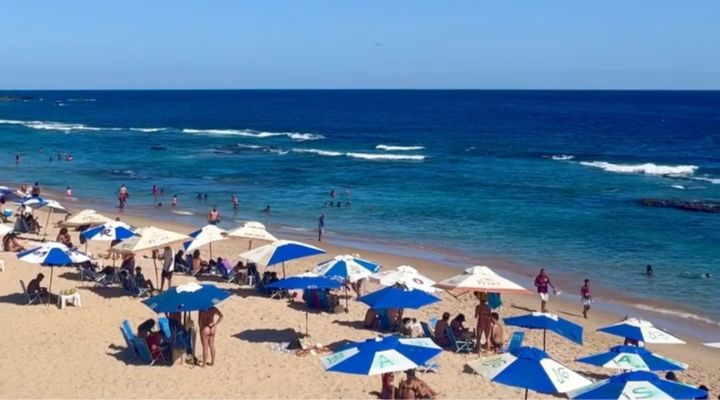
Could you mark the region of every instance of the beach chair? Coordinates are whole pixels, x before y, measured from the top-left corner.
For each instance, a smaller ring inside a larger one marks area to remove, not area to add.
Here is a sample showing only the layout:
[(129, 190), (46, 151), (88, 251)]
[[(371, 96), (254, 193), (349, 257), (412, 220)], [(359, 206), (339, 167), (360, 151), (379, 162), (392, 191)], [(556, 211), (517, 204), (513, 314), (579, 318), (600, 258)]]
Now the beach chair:
[(434, 332), (436, 325), (438, 321), (438, 318), (433, 316), (429, 319), (430, 327)]
[(446, 334), (451, 346), (455, 353), (468, 353), (473, 351), (475, 347), (475, 343), (472, 339), (458, 340), (455, 336), (450, 325), (446, 329)]
[(42, 295), (38, 293), (34, 293), (32, 294), (28, 292), (25, 284), (23, 280), (20, 280), (20, 283), (23, 290), (28, 299), (28, 301), (27, 305), (31, 305), (35, 303), (35, 302), (39, 302), (40, 304), (44, 304), (43, 300), (42, 299)]
[(428, 323), (424, 322), (420, 322), (420, 324), (422, 328), (424, 336), (425, 337), (429, 338), (434, 339), (434, 336), (430, 327)]
[(423, 364), (418, 366), (418, 371), (424, 373), (431, 372), (438, 373), (440, 368), (440, 366), (437, 360), (439, 356), (437, 356), (427, 361)]
[(122, 283), (123, 288), (127, 293), (131, 294), (135, 297), (140, 298), (150, 296), (150, 290), (147, 288), (142, 288), (138, 286), (136, 280), (135, 282), (134, 276), (128, 276)]
[(162, 361), (164, 360), (163, 352), (158, 353), (157, 357), (153, 357), (151, 352), (146, 343), (144, 339), (139, 337), (135, 337), (131, 340), (137, 352), (138, 358), (142, 361), (149, 364), (151, 366), (155, 364), (155, 362)]
[(127, 348), (131, 355), (130, 362), (133, 362), (137, 360), (139, 356), (135, 344), (132, 342), (135, 337), (131, 329), (128, 321), (124, 320), (120, 328), (121, 333), (125, 341)]
[(521, 331), (516, 331), (511, 334), (510, 339), (506, 347), (503, 352), (512, 353), (521, 347), (525, 336), (525, 332)]

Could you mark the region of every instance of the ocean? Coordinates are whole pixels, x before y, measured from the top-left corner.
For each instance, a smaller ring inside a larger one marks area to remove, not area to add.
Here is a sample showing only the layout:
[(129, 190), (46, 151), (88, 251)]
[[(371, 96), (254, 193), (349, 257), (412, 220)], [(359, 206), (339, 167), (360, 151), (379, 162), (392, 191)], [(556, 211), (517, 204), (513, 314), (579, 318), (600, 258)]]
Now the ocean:
[[(635, 299), (668, 303), (698, 317), (720, 322), (720, 298), (716, 291), (720, 272), (720, 214), (641, 206), (638, 199), (720, 200), (720, 92), (644, 91), (468, 91), (379, 90), (339, 91), (230, 90), (226, 91), (56, 91), (0, 92), (0, 96), (31, 96), (21, 101), (0, 101), (0, 182), (38, 181), (45, 188), (62, 192), (69, 185), (78, 199), (113, 208), (118, 187), (125, 183), (131, 194), (128, 210), (168, 217), (205, 214), (210, 206), (218, 205), (227, 229), (240, 220), (255, 219), (292, 229), (313, 230), (323, 212), (329, 236), (366, 238), (387, 243), (419, 243), (450, 249), (478, 258), (505, 257), (534, 271), (542, 265), (553, 275), (578, 279), (577, 287), (562, 288), (575, 293), (583, 277)], [(230, 195), (240, 196), (240, 212), (233, 216)], [(163, 198), (154, 199), (150, 193), (153, 183), (164, 190)], [(642, 276), (646, 264), (653, 264), (655, 277)], [(58, 160), (57, 153), (72, 154), (71, 162)], [(179, 206), (171, 211), (170, 200), (177, 193)], [(198, 193), (208, 194), (207, 202), (195, 199)], [(270, 205), (270, 216), (260, 212)]]

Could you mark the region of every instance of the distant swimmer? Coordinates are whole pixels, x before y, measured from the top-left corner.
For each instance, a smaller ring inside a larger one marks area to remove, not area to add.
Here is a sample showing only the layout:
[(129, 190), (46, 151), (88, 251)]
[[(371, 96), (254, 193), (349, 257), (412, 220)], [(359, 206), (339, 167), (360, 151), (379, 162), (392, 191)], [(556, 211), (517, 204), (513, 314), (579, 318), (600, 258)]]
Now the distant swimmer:
[(336, 193), (335, 189), (332, 189), (330, 193), (330, 195), (331, 199), (335, 199)]
[(231, 198), (231, 202), (233, 211), (237, 212), (239, 208), (239, 199), (237, 195), (232, 195)]
[(206, 201), (206, 203), (208, 199), (208, 195), (206, 192), (204, 195), (204, 201)]
[(652, 265), (649, 265), (649, 263), (646, 267), (646, 276), (652, 276), (653, 274), (653, 269)]
[(158, 202), (157, 205), (157, 207), (162, 207), (162, 202)]
[(177, 206), (178, 201), (177, 196), (176, 194), (175, 194), (172, 199), (171, 206), (173, 206), (173, 207)]
[(19, 164), (20, 162), (20, 155), (18, 154), (16, 154), (15, 158), (16, 164)]
[(267, 205), (262, 211), (262, 213), (270, 215), (269, 214), (271, 213), (271, 209), (270, 205)]
[(153, 184), (152, 187), (152, 194), (155, 198), (159, 193), (159, 192), (156, 184)]
[(216, 225), (220, 223), (220, 214), (216, 207), (212, 207), (212, 208), (208, 214), (208, 223), (214, 225)]
[(202, 194), (200, 193), (198, 193), (196, 197), (196, 198), (198, 201), (202, 200)]
[(70, 162), (74, 159), (73, 158), (71, 154), (68, 154), (66, 158), (67, 163), (68, 162)]
[(68, 198), (72, 198), (72, 191), (71, 187), (68, 186), (66, 189), (66, 197)]
[(125, 205), (129, 198), (129, 192), (125, 185), (124, 184), (120, 187), (118, 195), (119, 204), (119, 208), (124, 209)]

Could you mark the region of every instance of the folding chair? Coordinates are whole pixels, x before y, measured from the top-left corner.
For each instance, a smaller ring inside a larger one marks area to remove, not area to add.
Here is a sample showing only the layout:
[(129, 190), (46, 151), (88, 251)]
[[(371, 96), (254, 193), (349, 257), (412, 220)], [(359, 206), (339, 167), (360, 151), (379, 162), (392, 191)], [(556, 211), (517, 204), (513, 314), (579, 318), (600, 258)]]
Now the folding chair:
[(451, 346), (454, 350), (455, 353), (468, 352), (468, 353), (473, 351), (475, 347), (475, 342), (471, 339), (458, 340), (455, 336), (450, 325), (446, 329), (446, 334)]
[(505, 352), (513, 353), (516, 350), (521, 347), (525, 336), (525, 332), (521, 331), (516, 331), (511, 334), (510, 339), (504, 351)]
[(151, 352), (146, 343), (144, 339), (139, 337), (133, 337), (132, 341), (139, 357), (142, 362), (148, 363), (152, 366), (155, 362), (159, 361), (164, 360), (163, 352), (158, 353), (157, 357), (153, 357)]
[(25, 293), (28, 299), (28, 301), (27, 305), (31, 305), (35, 303), (35, 302), (39, 302), (40, 304), (44, 304), (43, 300), (42, 299), (42, 295), (39, 293), (29, 293), (23, 280), (20, 280), (20, 283), (24, 293)]

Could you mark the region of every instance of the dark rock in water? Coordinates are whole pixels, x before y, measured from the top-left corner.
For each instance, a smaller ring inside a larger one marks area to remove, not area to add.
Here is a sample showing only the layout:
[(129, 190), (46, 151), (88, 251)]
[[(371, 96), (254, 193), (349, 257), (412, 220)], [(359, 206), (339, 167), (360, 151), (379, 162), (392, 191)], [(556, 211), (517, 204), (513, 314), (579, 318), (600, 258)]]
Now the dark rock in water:
[(150, 147), (150, 150), (160, 151), (168, 149), (166, 148), (168, 147), (157, 145), (155, 145)]
[(720, 201), (706, 200), (677, 200), (667, 199), (645, 198), (639, 200), (640, 204), (647, 207), (654, 207), (673, 208), (688, 211), (715, 213), (720, 213)]

